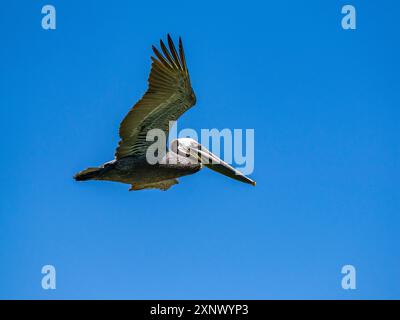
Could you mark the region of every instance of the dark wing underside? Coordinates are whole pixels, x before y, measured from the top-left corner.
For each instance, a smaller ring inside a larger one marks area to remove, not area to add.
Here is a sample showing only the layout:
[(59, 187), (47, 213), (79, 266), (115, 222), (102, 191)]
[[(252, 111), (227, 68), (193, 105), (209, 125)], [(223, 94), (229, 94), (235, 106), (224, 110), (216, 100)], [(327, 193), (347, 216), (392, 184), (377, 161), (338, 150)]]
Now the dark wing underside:
[(195, 104), (196, 100), (191, 84), (186, 63), (181, 39), (179, 39), (179, 53), (177, 52), (170, 36), (168, 34), (168, 41), (169, 51), (161, 39), (160, 44), (163, 54), (161, 54), (153, 45), (153, 50), (157, 58), (151, 57), (152, 61), (151, 71), (148, 81), (148, 90), (129, 112), (121, 123), (119, 133), (121, 140), (114, 156), (118, 159), (128, 156), (137, 156), (145, 154), (148, 146), (155, 142), (150, 141), (146, 141), (146, 136), (149, 130), (154, 129), (161, 129), (168, 139), (169, 121), (175, 121), (187, 110)]

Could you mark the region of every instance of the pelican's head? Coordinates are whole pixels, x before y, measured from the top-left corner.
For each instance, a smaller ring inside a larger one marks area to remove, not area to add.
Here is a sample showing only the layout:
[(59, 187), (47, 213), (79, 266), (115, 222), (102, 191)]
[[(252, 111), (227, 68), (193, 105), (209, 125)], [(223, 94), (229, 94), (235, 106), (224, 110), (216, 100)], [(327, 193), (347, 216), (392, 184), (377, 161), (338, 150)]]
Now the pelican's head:
[(181, 138), (172, 141), (170, 149), (174, 153), (179, 156), (187, 157), (192, 162), (199, 163), (215, 171), (225, 175), (229, 177), (255, 186), (256, 182), (244, 175), (242, 173), (231, 166), (212, 153), (206, 148), (193, 139), (189, 138)]
[(178, 155), (182, 156), (191, 157), (191, 153), (190, 150), (192, 150), (199, 149), (201, 146), (198, 142), (193, 139), (189, 138), (180, 138), (172, 141), (170, 147), (171, 151)]

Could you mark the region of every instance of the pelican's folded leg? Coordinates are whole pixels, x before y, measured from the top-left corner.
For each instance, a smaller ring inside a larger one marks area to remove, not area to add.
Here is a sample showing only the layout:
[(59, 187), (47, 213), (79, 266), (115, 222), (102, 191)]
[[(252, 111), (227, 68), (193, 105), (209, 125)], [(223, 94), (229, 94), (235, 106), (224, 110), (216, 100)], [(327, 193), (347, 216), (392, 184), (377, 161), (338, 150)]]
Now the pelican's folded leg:
[(159, 189), (163, 191), (165, 191), (169, 189), (172, 186), (179, 183), (180, 182), (176, 179), (168, 179), (170, 180), (166, 180), (159, 182), (155, 183), (151, 183), (141, 184), (140, 183), (132, 184), (130, 189), (128, 190), (131, 191), (136, 191), (146, 189)]

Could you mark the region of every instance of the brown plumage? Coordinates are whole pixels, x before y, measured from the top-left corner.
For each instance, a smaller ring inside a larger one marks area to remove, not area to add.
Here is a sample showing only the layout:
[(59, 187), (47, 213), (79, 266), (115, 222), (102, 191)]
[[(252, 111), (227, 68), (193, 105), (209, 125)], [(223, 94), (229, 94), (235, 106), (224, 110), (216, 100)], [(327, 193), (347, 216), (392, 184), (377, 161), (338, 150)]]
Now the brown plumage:
[[(120, 140), (115, 155), (115, 159), (97, 168), (89, 168), (78, 173), (74, 177), (76, 181), (95, 180), (106, 180), (132, 184), (130, 190), (155, 189), (166, 190), (178, 182), (176, 178), (195, 173), (203, 167), (203, 159), (207, 160), (205, 166), (230, 177), (243, 182), (255, 185), (255, 182), (245, 176), (214, 155), (195, 141), (190, 139), (178, 139), (173, 142), (174, 149), (169, 151), (159, 163), (153, 164), (148, 163), (146, 156), (147, 148), (154, 142), (146, 141), (147, 132), (153, 129), (161, 129), (168, 138), (170, 121), (176, 121), (181, 115), (195, 104), (196, 98), (192, 88), (181, 39), (179, 39), (179, 47), (177, 51), (170, 36), (167, 36), (169, 50), (161, 39), (160, 44), (162, 53), (153, 46), (153, 51), (156, 57), (151, 57), (152, 61), (151, 69), (148, 81), (148, 89), (141, 99), (135, 104), (122, 121), (119, 130)], [(198, 158), (199, 153), (203, 155)], [(208, 160), (212, 160), (211, 164)]]
[(165, 57), (153, 46), (153, 50), (157, 58), (151, 57), (152, 61), (151, 71), (148, 81), (149, 86), (147, 91), (144, 95), (134, 106), (129, 112), (121, 123), (119, 131), (121, 140), (115, 154), (116, 159), (136, 155), (144, 155), (148, 146), (152, 143), (146, 141), (146, 136), (148, 131), (155, 128), (162, 129), (168, 137), (169, 121), (176, 121), (181, 115), (195, 104), (196, 100), (194, 92), (191, 86), (188, 70), (186, 64), (181, 38), (179, 41), (179, 58), (170, 36), (168, 34), (168, 39), (169, 51), (161, 40), (160, 45)]

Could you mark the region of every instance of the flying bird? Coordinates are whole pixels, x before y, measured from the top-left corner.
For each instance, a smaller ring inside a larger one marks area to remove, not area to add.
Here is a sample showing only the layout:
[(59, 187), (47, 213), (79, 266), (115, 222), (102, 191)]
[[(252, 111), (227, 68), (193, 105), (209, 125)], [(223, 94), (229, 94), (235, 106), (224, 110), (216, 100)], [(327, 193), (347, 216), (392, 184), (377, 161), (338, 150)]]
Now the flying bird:
[(132, 108), (121, 122), (119, 130), (120, 141), (115, 153), (115, 159), (106, 163), (99, 167), (92, 167), (77, 173), (74, 177), (75, 181), (98, 180), (114, 181), (132, 185), (129, 190), (155, 189), (166, 190), (178, 183), (177, 178), (195, 173), (204, 167), (207, 167), (229, 177), (255, 186), (255, 182), (219, 158), (193, 139), (187, 138), (177, 139), (171, 142), (170, 150), (155, 164), (150, 164), (146, 157), (146, 151), (153, 142), (146, 140), (147, 133), (153, 129), (160, 129), (168, 136), (170, 121), (175, 121), (196, 103), (196, 97), (191, 84), (181, 38), (179, 38), (178, 52), (169, 34), (167, 35), (168, 47), (160, 40), (161, 53), (156, 47), (152, 47), (155, 57), (151, 56), (152, 62), (147, 91), (144, 95)]

